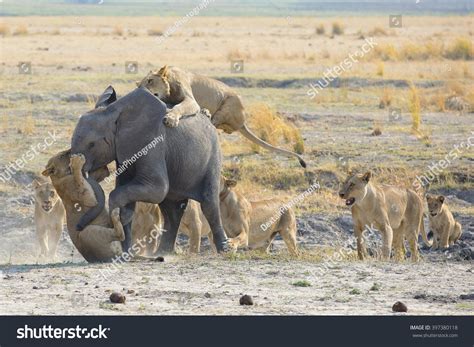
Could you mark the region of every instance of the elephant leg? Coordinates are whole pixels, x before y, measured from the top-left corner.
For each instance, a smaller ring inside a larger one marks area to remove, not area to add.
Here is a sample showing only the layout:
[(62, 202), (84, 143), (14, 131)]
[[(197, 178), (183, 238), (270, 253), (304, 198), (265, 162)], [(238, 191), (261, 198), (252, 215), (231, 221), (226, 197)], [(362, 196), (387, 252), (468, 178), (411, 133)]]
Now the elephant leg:
[(207, 220), (210, 226), (213, 238), (214, 243), (216, 247), (217, 252), (228, 251), (228, 240), (223, 228), (220, 216), (220, 212), (218, 198), (216, 201), (212, 200), (202, 201), (201, 204), (201, 209)]
[(132, 245), (132, 221), (136, 203), (133, 202), (128, 204), (120, 209), (120, 219), (123, 226), (123, 230), (125, 237), (123, 241), (121, 242), (122, 246), (122, 250), (126, 252), (130, 250)]
[(164, 232), (163, 232), (158, 250), (158, 254), (163, 254), (170, 253), (174, 251), (178, 229), (181, 221), (182, 216), (187, 205), (188, 200), (174, 201), (166, 199), (159, 205), (164, 218)]

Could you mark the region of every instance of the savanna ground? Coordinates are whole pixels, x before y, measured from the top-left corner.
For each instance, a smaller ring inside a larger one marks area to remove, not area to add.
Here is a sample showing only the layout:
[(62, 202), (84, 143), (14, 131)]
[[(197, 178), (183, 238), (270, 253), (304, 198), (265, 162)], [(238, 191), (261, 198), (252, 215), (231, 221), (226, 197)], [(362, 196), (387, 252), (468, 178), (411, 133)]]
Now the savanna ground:
[[(332, 18), (270, 18), (196, 17), (160, 43), (160, 35), (177, 20), (173, 17), (1, 17), (0, 170), (55, 131), (59, 140), (37, 155), (7, 182), (0, 181), (0, 212), (1, 314), (391, 314), (391, 306), (397, 299), (408, 304), (409, 314), (473, 314), (473, 300), (460, 300), (460, 295), (473, 293), (474, 206), (473, 149), (465, 147), (432, 184), (430, 190), (447, 195), (449, 206), (464, 228), (461, 242), (451, 252), (422, 252), (423, 259), (418, 264), (355, 260), (350, 213), (336, 194), (349, 169), (373, 170), (376, 181), (410, 187), (416, 176), (427, 172), (428, 166), (444, 158), (453, 148), (473, 136), (474, 77), (472, 16), (403, 17), (403, 28), (389, 28), (387, 16)], [(67, 148), (78, 116), (93, 107), (95, 97), (111, 83), (121, 96), (127, 93), (145, 73), (167, 63), (225, 80), (240, 93), (249, 110), (251, 128), (268, 141), (303, 152), (309, 168), (302, 170), (295, 161), (257, 150), (237, 134), (220, 134), (226, 174), (239, 179), (239, 189), (251, 199), (277, 196), (296, 197), (316, 181), (322, 187), (295, 207), (298, 218), (298, 240), (305, 253), (299, 259), (290, 259), (281, 241), (277, 239), (272, 255), (255, 252), (216, 256), (206, 246), (201, 256), (186, 255), (184, 239), (180, 239), (181, 253), (166, 258), (164, 262), (133, 262), (122, 266), (116, 276), (103, 280), (99, 273), (109, 265), (87, 265), (74, 249), (65, 231), (55, 263), (38, 264), (31, 197), (26, 187), (54, 153)], [(367, 37), (373, 37), (377, 47), (340, 75), (340, 80), (311, 99), (307, 95), (308, 84), (318, 81), (324, 72), (357, 51)], [(445, 99), (456, 94), (467, 104), (463, 112), (447, 109)], [(107, 301), (110, 291), (122, 291), (127, 297), (126, 305), (112, 305)], [(242, 293), (254, 296), (255, 306), (241, 307), (237, 302)], [(244, 73), (231, 73), (231, 61), (244, 61)], [(138, 63), (138, 74), (125, 73), (126, 61)], [(19, 62), (31, 62), (31, 74), (19, 74)], [(377, 244), (376, 234), (370, 239)]]

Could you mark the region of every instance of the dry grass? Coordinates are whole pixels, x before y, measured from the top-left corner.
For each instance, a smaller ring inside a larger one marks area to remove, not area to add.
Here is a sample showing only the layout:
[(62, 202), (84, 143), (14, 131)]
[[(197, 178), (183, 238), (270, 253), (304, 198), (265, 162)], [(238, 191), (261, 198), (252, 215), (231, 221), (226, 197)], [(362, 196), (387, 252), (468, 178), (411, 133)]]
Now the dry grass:
[(420, 102), (419, 93), (415, 86), (412, 84), (410, 87), (409, 107), (409, 111), (411, 116), (412, 122), (412, 130), (416, 132), (420, 132), (421, 118), (421, 106)]
[(160, 28), (152, 28), (147, 30), (147, 34), (150, 36), (162, 36), (163, 34), (163, 30)]
[(6, 36), (10, 34), (10, 29), (8, 25), (1, 23), (0, 26), (0, 35), (2, 36)]
[(333, 22), (332, 25), (332, 34), (335, 35), (343, 35), (344, 33), (344, 26), (339, 22)]
[(449, 59), (456, 60), (472, 60), (474, 57), (474, 52), (472, 42), (469, 38), (457, 38), (455, 42), (445, 51), (444, 56)]
[(325, 28), (323, 24), (321, 24), (317, 26), (315, 32), (316, 30), (316, 34), (319, 35), (324, 35), (325, 33)]
[(113, 29), (112, 34), (116, 36), (122, 36), (124, 35), (124, 31), (123, 27), (119, 26), (115, 26)]
[(21, 123), (18, 129), (18, 132), (24, 135), (32, 135), (35, 133), (36, 125), (36, 124), (32, 116), (33, 115), (29, 115), (24, 122)]
[(387, 107), (391, 106), (393, 98), (393, 90), (388, 88), (384, 88), (382, 92), (382, 95), (379, 104), (379, 108), (383, 109)]
[(26, 25), (18, 25), (13, 32), (13, 35), (21, 36), (29, 34), (28, 33), (28, 29)]
[(227, 58), (229, 61), (231, 60), (246, 59), (250, 59), (252, 55), (247, 52), (243, 53), (240, 49), (236, 48), (234, 48), (230, 50), (229, 51), (227, 54)]
[(378, 62), (377, 65), (376, 75), (382, 77), (384, 76), (385, 66), (383, 62), (381, 61), (382, 62)]
[(388, 35), (386, 31), (381, 27), (378, 26), (376, 27), (370, 31), (369, 31), (368, 35), (372, 37), (375, 36), (386, 36)]
[[(251, 129), (263, 140), (273, 145), (277, 145), (282, 142), (287, 143), (293, 142), (293, 149), (297, 152), (301, 154), (304, 152), (304, 143), (301, 135), (298, 129), (285, 121), (270, 107), (268, 105), (261, 103), (256, 103), (249, 106), (247, 110), (251, 116), (249, 122)], [(251, 143), (251, 149), (255, 152), (259, 154), (261, 147)]]

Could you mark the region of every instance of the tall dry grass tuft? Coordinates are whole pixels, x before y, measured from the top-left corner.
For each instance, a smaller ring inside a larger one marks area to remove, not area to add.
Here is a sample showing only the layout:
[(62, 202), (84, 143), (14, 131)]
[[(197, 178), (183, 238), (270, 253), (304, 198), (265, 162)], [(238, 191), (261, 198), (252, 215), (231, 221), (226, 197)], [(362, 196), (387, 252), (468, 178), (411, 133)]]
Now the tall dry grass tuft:
[(28, 29), (26, 25), (20, 25), (14, 30), (13, 35), (23, 36), (28, 34)]
[(147, 30), (147, 34), (150, 36), (162, 36), (163, 34), (163, 30), (160, 28), (152, 28)]
[(112, 34), (118, 36), (122, 36), (124, 35), (124, 31), (123, 27), (119, 26), (115, 26), (112, 33), (114, 33)]
[[(251, 115), (248, 120), (251, 129), (261, 139), (273, 145), (277, 145), (281, 142), (288, 143), (293, 143), (293, 150), (300, 154), (304, 153), (304, 142), (299, 129), (289, 124), (270, 107), (262, 102), (250, 105), (247, 109), (249, 114)], [(261, 147), (252, 143), (251, 146), (252, 151), (259, 153)]]
[(0, 35), (2, 36), (6, 36), (10, 34), (10, 29), (8, 25), (1, 23), (0, 26)]
[(377, 63), (377, 66), (376, 75), (382, 77), (384, 76), (384, 63), (381, 61)]
[(343, 35), (344, 33), (344, 28), (342, 24), (338, 22), (333, 22), (332, 25), (332, 34), (335, 35)]
[(387, 32), (381, 27), (377, 27), (379, 26), (376, 27), (370, 31), (369, 31), (368, 35), (372, 37), (373, 36), (387, 36)]
[(30, 114), (22, 124), (18, 130), (21, 134), (27, 135), (31, 135), (34, 134), (36, 127), (35, 121), (34, 120), (31, 114)]
[(324, 35), (325, 33), (325, 28), (323, 24), (321, 24), (317, 26), (316, 29), (316, 34), (319, 35)]
[(469, 38), (457, 38), (455, 42), (445, 51), (445, 57), (449, 59), (456, 60), (472, 60), (474, 57), (474, 51), (473, 47), (472, 42)]
[(250, 59), (251, 57), (250, 53), (245, 53), (238, 49), (239, 48), (234, 48), (227, 53), (227, 59), (229, 60), (246, 59)]
[(412, 83), (410, 87), (409, 104), (409, 111), (411, 115), (412, 121), (412, 130), (416, 132), (420, 132), (421, 118), (421, 105), (418, 91)]
[(393, 97), (392, 96), (393, 90), (392, 90), (388, 88), (384, 88), (382, 94), (379, 104), (379, 108), (382, 109), (391, 106)]

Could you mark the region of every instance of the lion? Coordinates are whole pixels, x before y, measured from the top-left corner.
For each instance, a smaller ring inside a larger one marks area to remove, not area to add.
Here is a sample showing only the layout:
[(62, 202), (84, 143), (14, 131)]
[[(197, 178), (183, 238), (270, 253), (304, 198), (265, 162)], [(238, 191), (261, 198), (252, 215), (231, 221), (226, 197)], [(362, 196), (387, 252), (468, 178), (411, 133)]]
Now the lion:
[[(262, 249), (268, 252), (273, 241), (277, 234), (280, 234), (286, 245), (290, 254), (295, 256), (299, 254), (296, 238), (296, 220), (294, 212), (291, 208), (287, 208), (280, 214), (281, 208), (285, 204), (279, 199), (269, 199), (257, 201), (249, 201), (240, 193), (232, 189), (237, 185), (236, 181), (221, 177), (220, 206), (221, 216), (225, 232), (229, 238), (229, 243), (233, 249), (244, 247), (252, 249)], [(199, 252), (201, 236), (206, 236), (212, 240), (212, 234), (198, 202), (190, 200), (182, 218), (179, 230), (190, 237), (190, 252)]]
[(191, 116), (197, 114), (201, 108), (209, 110), (212, 122), (215, 127), (229, 134), (238, 131), (250, 141), (264, 148), (289, 157), (296, 157), (302, 167), (306, 168), (306, 163), (300, 155), (290, 151), (275, 147), (259, 138), (249, 130), (246, 124), (246, 113), (239, 95), (225, 84), (217, 80), (189, 72), (176, 67), (163, 66), (160, 70), (150, 71), (147, 76), (137, 83), (138, 87), (146, 88), (166, 103), (175, 105), (167, 114), (164, 119), (164, 123), (170, 127), (177, 127), (182, 116)]
[[(113, 210), (110, 218), (106, 208), (103, 208), (99, 215), (85, 228), (81, 231), (77, 231), (77, 225), (82, 216), (98, 204), (97, 198), (88, 181), (83, 177), (82, 170), (85, 160), (84, 155), (71, 155), (70, 150), (59, 153), (49, 160), (42, 174), (51, 178), (52, 183), (63, 202), (66, 210), (67, 228), (72, 241), (75, 246), (84, 258), (89, 262), (106, 262), (122, 255), (121, 241), (125, 239), (123, 227), (120, 221), (119, 209)], [(98, 183), (110, 173), (105, 168), (106, 172), (99, 170), (90, 174)]]
[(419, 256), (417, 243), (420, 229), (424, 243), (431, 247), (424, 228), (423, 217), (423, 201), (413, 190), (400, 188), (388, 185), (375, 185), (371, 180), (371, 171), (364, 174), (357, 174), (349, 175), (339, 193), (340, 198), (345, 199), (345, 205), (351, 207), (355, 235), (357, 239), (358, 259), (363, 260), (367, 255), (363, 238), (363, 232), (366, 227), (375, 227), (382, 233), (382, 256), (385, 260), (389, 258), (393, 243), (395, 259), (401, 260), (405, 257), (404, 238), (408, 240), (410, 247), (412, 261), (419, 261)]
[(453, 245), (461, 236), (462, 232), (460, 223), (454, 220), (454, 218), (445, 201), (445, 197), (441, 195), (435, 195), (427, 194), (426, 198), (428, 206), (430, 227), (433, 233), (433, 244), (432, 249), (434, 250), (440, 248), (447, 248)]
[(65, 212), (63, 204), (52, 184), (42, 179), (38, 178), (33, 181), (32, 185), (34, 190), (35, 204), (35, 213), (34, 215), (37, 238), (40, 246), (40, 252), (39, 256), (43, 258), (50, 258), (54, 259), (56, 256), (56, 252), (59, 241), (61, 235), (64, 222)]
[(161, 230), (163, 225), (163, 219), (158, 205), (149, 203), (137, 202), (136, 204), (132, 222), (132, 239), (134, 243), (140, 243), (140, 245), (145, 244), (138, 250), (137, 255), (147, 257), (154, 257), (158, 251), (159, 239), (151, 232), (154, 230)]

